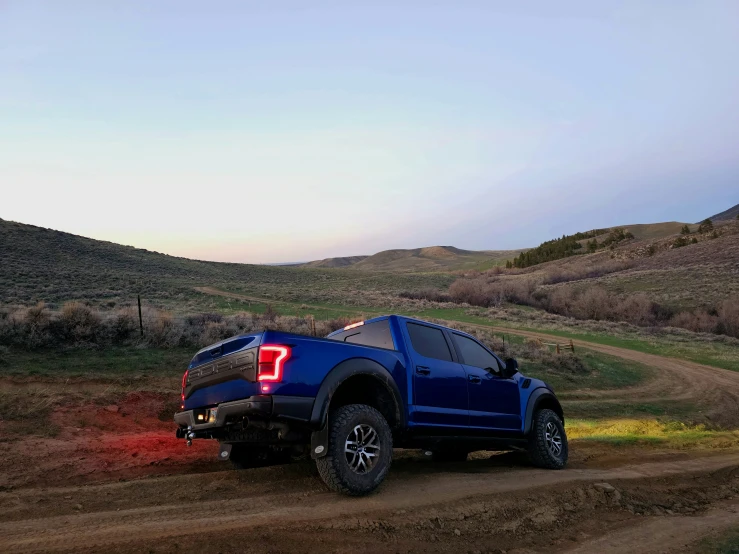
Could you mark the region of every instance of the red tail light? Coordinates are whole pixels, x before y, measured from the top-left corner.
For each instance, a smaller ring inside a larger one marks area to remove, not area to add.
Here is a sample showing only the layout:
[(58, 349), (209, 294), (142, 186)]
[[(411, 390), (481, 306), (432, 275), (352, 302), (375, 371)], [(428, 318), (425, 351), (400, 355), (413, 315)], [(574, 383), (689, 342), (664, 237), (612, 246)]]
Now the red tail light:
[(185, 394), (185, 390), (187, 383), (187, 379), (189, 374), (189, 370), (186, 370), (183, 376), (181, 386), (181, 409), (184, 409)]
[(257, 381), (281, 381), (285, 361), (289, 359), (291, 355), (291, 351), (290, 347), (282, 345), (263, 345), (259, 347)]

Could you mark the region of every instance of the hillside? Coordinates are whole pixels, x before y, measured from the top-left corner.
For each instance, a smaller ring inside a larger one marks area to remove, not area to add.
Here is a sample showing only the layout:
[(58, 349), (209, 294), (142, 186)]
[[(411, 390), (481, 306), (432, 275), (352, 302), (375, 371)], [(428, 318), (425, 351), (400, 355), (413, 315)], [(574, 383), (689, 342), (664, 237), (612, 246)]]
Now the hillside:
[(507, 251), (470, 251), (448, 246), (433, 246), (423, 248), (386, 250), (373, 255), (351, 266), (351, 269), (375, 271), (447, 271), (460, 269), (487, 268), (497, 265), (503, 265), (508, 258), (519, 254), (521, 250)]
[(365, 255), (358, 256), (336, 257), (313, 261), (296, 265), (297, 267), (314, 268), (338, 268), (351, 266), (369, 257)]
[(2, 255), (0, 266), (0, 305), (27, 305), (42, 301), (56, 305), (69, 300), (80, 300), (105, 307), (132, 304), (140, 293), (145, 301), (177, 311), (222, 307), (213, 303), (213, 299), (197, 292), (194, 288), (208, 286), (255, 296), (300, 302), (325, 302), (333, 304), (355, 304), (363, 301), (368, 305), (396, 295), (400, 291), (426, 287), (445, 287), (454, 277), (444, 275), (380, 274), (369, 271), (365, 273), (341, 269), (321, 269), (197, 261), (14, 222), (0, 220), (0, 251)]
[(724, 221), (735, 220), (739, 215), (739, 203), (731, 208), (723, 212), (714, 215), (708, 218), (715, 222), (718, 221)]
[[(647, 224), (635, 224), (619, 226), (621, 228), (631, 233), (638, 240), (649, 240), (660, 239), (680, 233), (681, 228), (687, 223), (677, 222), (667, 222)], [(688, 224), (693, 232), (697, 226)]]

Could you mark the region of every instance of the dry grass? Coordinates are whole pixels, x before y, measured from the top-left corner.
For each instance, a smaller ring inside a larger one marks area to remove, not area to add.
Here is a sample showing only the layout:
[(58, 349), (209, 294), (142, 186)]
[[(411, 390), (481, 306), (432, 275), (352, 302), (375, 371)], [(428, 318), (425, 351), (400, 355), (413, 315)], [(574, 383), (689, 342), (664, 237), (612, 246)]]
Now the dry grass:
[(450, 286), (449, 295), (454, 302), (485, 307), (500, 307), (508, 303), (530, 306), (553, 313), (582, 320), (622, 321), (642, 326), (676, 326), (699, 332), (708, 332), (738, 337), (739, 285), (739, 223), (727, 223), (719, 228), (719, 237), (714, 239), (712, 233), (700, 234), (698, 243), (681, 248), (670, 248), (672, 238), (650, 243), (631, 243), (612, 250), (577, 256), (537, 265), (522, 271), (469, 272)]

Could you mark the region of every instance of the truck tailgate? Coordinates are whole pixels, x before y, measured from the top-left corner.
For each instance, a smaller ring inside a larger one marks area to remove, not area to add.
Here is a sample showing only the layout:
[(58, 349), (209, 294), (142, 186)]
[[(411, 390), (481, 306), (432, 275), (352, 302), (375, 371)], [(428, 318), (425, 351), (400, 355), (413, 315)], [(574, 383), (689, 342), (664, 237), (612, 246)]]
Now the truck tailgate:
[(257, 394), (258, 388), (256, 381), (257, 355), (263, 332), (250, 335), (243, 335), (231, 338), (203, 349), (194, 356), (183, 379), (183, 401), (185, 410), (212, 405)]

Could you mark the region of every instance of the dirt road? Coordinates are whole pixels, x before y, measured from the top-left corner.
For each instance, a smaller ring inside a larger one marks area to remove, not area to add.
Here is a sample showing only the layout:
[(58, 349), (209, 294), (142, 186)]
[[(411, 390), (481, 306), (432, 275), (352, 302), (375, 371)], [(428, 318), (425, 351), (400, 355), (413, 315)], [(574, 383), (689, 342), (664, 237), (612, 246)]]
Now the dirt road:
[[(83, 487), (34, 488), (0, 493), (0, 552), (75, 551), (201, 551), (206, 548), (227, 552), (348, 551), (375, 552), (379, 541), (390, 551), (480, 551), (523, 545), (533, 549), (592, 551), (587, 544), (609, 546), (607, 533), (616, 528), (631, 541), (658, 528), (681, 546), (707, 533), (738, 525), (739, 453), (669, 462), (631, 464), (609, 469), (574, 469), (557, 472), (520, 467), (510, 454), (442, 467), (417, 457), (399, 457), (390, 479), (378, 494), (356, 500), (327, 493), (314, 477), (310, 462), (243, 472), (227, 471), (207, 474), (161, 477)], [(630, 552), (661, 552), (665, 545), (664, 539), (645, 548), (630, 548)], [(671, 520), (642, 526), (644, 520)]]

